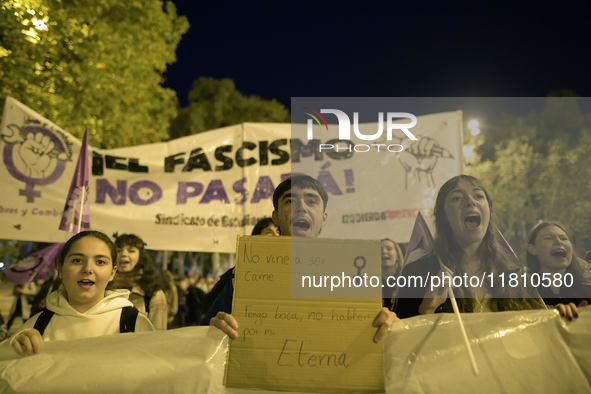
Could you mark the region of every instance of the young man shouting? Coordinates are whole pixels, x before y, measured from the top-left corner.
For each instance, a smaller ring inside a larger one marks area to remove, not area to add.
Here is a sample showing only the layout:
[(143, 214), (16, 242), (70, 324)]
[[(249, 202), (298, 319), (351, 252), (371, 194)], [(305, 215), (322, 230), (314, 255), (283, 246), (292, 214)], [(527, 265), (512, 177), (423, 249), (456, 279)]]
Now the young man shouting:
[[(315, 179), (306, 175), (296, 175), (280, 183), (274, 192), (273, 197), (274, 210), (272, 216), (274, 222), (279, 228), (281, 236), (298, 236), (315, 238), (320, 234), (321, 230), (327, 219), (326, 207), (328, 200), (328, 196), (323, 186)], [(218, 327), (231, 338), (238, 338), (238, 325), (231, 313), (233, 286), (231, 280), (216, 300), (201, 323), (208, 324)], [(374, 342), (379, 342), (386, 334), (392, 324), (398, 319), (395, 314), (384, 307), (373, 322), (373, 326), (378, 329), (374, 337)]]

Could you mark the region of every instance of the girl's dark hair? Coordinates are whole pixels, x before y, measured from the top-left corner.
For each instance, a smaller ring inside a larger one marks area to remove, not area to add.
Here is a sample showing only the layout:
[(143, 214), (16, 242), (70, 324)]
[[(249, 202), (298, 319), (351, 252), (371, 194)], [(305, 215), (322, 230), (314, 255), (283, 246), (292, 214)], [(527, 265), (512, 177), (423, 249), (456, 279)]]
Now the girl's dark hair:
[(485, 236), (477, 252), (479, 258), (486, 257), (490, 255), (495, 256), (498, 252), (498, 246), (494, 237), (494, 223), (493, 202), (492, 197), (486, 188), (477, 178), (467, 175), (460, 175), (452, 178), (445, 183), (440, 189), (436, 198), (436, 202), (434, 211), (436, 232), (434, 243), (434, 250), (442, 263), (453, 271), (455, 267), (456, 263), (461, 263), (465, 257), (464, 251), (456, 241), (445, 211), (445, 201), (449, 193), (462, 181), (468, 182), (474, 186), (482, 189), (488, 202), (490, 213), (490, 219)]
[[(497, 304), (492, 307), (498, 311), (511, 310), (536, 309), (544, 307), (540, 300), (535, 293), (530, 294), (525, 289), (518, 287), (512, 288), (507, 286), (503, 287), (498, 282), (499, 274), (505, 273), (505, 278), (511, 272), (520, 268), (510, 263), (506, 256), (500, 249), (495, 237), (495, 228), (496, 218), (493, 208), (493, 199), (486, 187), (477, 178), (467, 175), (459, 175), (448, 180), (440, 189), (437, 196), (434, 212), (436, 232), (433, 253), (438, 257), (440, 262), (454, 272), (456, 276), (463, 274), (463, 263), (466, 257), (463, 249), (455, 240), (451, 226), (445, 212), (445, 201), (448, 195), (460, 182), (465, 181), (482, 190), (486, 197), (490, 212), (490, 218), (485, 235), (476, 253), (487, 275), (491, 273), (495, 279), (490, 289)], [(471, 312), (474, 307), (474, 299), (470, 297), (469, 289), (461, 287), (455, 289), (460, 310), (466, 312)]]
[(155, 267), (149, 255), (145, 249), (145, 243), (141, 238), (134, 234), (124, 234), (117, 237), (115, 244), (117, 249), (123, 248), (125, 246), (134, 247), (139, 250), (139, 260), (135, 268), (139, 273), (140, 269), (142, 273), (137, 282), (144, 292), (146, 296), (151, 297), (156, 291), (160, 289), (159, 280), (158, 276), (157, 276)]
[[(86, 237), (92, 237), (101, 240), (106, 244), (110, 251), (113, 267), (118, 267), (118, 259), (117, 248), (111, 239), (105, 234), (99, 231), (91, 230), (81, 232), (71, 237), (62, 247), (55, 260), (56, 268), (58, 271), (62, 268), (66, 258), (72, 246), (79, 240)], [(112, 281), (107, 284), (106, 290), (110, 290), (114, 288), (114, 281)], [(61, 281), (59, 278), (55, 281)]]

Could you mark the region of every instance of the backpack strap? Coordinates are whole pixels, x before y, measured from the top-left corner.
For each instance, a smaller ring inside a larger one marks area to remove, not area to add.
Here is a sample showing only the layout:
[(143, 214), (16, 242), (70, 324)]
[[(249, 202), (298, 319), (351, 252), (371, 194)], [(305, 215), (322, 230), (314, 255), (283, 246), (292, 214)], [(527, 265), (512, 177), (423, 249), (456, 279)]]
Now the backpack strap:
[[(122, 307), (120, 322), (120, 332), (122, 333), (135, 331), (136, 320), (139, 312), (135, 307), (132, 306)], [(34, 328), (42, 335), (43, 335), (46, 328), (55, 312), (44, 309), (34, 324)]]
[(34, 325), (34, 329), (36, 329), (41, 335), (42, 336), (47, 326), (54, 314), (54, 312), (47, 309), (44, 309), (39, 316), (36, 321)]
[(146, 314), (149, 314), (149, 307), (152, 296), (151, 295), (149, 296), (145, 295), (144, 298), (145, 308)]
[(127, 306), (122, 308), (120, 320), (120, 333), (133, 332), (135, 331), (136, 320), (139, 312), (135, 307), (131, 306)]

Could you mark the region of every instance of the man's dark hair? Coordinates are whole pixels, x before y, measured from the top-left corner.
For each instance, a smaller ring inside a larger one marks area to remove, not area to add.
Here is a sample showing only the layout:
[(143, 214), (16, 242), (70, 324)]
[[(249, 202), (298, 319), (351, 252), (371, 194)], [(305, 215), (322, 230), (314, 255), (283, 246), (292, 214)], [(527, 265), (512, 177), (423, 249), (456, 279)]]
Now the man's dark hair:
[(307, 175), (295, 175), (285, 180), (278, 185), (274, 192), (273, 197), (273, 205), (275, 210), (278, 211), (278, 204), (279, 200), (283, 194), (294, 187), (302, 188), (310, 188), (318, 192), (323, 201), (323, 212), (325, 211), (327, 206), (328, 200), (328, 195), (325, 189), (321, 183), (315, 179)]
[(268, 217), (260, 220), (257, 223), (254, 227), (252, 231), (251, 235), (260, 235), (262, 231), (271, 225), (275, 226), (274, 225), (272, 218)]

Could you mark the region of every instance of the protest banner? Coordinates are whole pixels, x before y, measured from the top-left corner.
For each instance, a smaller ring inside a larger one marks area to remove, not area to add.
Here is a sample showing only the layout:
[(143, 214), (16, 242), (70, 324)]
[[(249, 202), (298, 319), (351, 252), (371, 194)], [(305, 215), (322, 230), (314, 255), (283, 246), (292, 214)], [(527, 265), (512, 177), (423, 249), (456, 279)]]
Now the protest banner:
[[(386, 337), (384, 347), (386, 393), (424, 393), (439, 392), (443, 386), (448, 392), (509, 393), (533, 392), (543, 394), (566, 392), (578, 393), (591, 391), (591, 342), (588, 328), (591, 323), (591, 306), (581, 308), (579, 320), (567, 323), (553, 310), (544, 310), (465, 314), (464, 323), (471, 338), (476, 359), (483, 367), (479, 376), (474, 376), (464, 351), (462, 340), (457, 334), (457, 323), (453, 316), (446, 314), (420, 316), (396, 322)], [(166, 392), (217, 394), (252, 394), (253, 390), (226, 387), (223, 383), (229, 338), (215, 327), (188, 327), (169, 331), (114, 335), (80, 340), (45, 342), (42, 354), (21, 357), (5, 342), (0, 347), (0, 393), (49, 393)], [(329, 389), (336, 383), (326, 378), (322, 387)], [(277, 391), (261, 390), (256, 393), (281, 393)], [(283, 393), (293, 390), (288, 387)]]
[[(249, 234), (259, 218), (270, 216), (273, 210), (272, 195), (275, 186), (292, 174), (304, 170), (323, 184), (330, 196), (328, 212), (331, 217), (323, 230), (323, 237), (377, 239), (386, 235), (399, 242), (406, 242), (418, 210), (430, 218), (437, 187), (450, 177), (462, 173), (461, 132), (462, 114), (457, 111), (417, 117), (417, 124), (412, 129), (420, 141), (411, 141), (404, 152), (381, 151), (379, 155), (354, 151), (342, 156), (316, 151), (317, 143), (330, 141), (323, 138), (313, 142), (299, 136), (291, 124), (245, 123), (160, 143), (106, 150), (89, 146), (91, 169), (89, 186), (93, 228), (111, 235), (115, 233), (138, 233), (145, 240), (148, 249), (234, 253), (236, 235)], [(69, 234), (57, 231), (81, 146), (80, 141), (30, 108), (9, 97), (6, 101), (0, 136), (0, 178), (3, 186), (0, 192), (0, 238), (49, 242), (64, 242)], [(429, 146), (436, 156), (427, 158), (419, 147)], [(372, 128), (375, 124), (359, 125)]]

